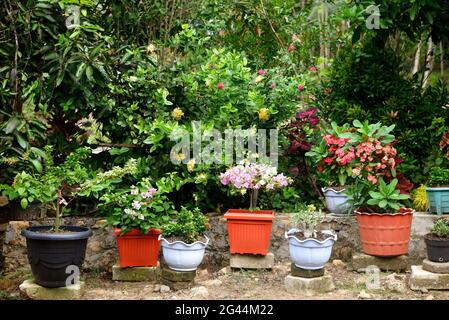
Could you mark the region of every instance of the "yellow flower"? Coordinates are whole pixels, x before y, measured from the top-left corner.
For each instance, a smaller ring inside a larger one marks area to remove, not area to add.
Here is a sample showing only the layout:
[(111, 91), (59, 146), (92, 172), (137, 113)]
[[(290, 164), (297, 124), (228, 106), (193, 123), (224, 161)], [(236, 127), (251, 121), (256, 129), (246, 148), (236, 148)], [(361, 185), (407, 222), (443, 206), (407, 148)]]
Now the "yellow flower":
[(179, 120), (184, 116), (184, 112), (178, 107), (172, 110), (171, 115), (175, 120)]
[(259, 114), (259, 119), (263, 121), (267, 121), (269, 118), (269, 110), (266, 108), (261, 108), (260, 110), (259, 108), (258, 116)]
[(173, 154), (173, 156), (174, 160), (179, 161), (180, 161), (184, 160), (186, 156), (185, 155), (184, 153), (180, 153), (176, 154)]
[(245, 189), (240, 189), (240, 191), (241, 195), (245, 195), (247, 192), (247, 190)]
[(264, 78), (264, 77), (260, 75), (256, 77), (255, 82), (257, 83), (261, 82)]
[(187, 170), (190, 172), (192, 172), (194, 168), (195, 163), (195, 159), (192, 159), (188, 161), (187, 166)]

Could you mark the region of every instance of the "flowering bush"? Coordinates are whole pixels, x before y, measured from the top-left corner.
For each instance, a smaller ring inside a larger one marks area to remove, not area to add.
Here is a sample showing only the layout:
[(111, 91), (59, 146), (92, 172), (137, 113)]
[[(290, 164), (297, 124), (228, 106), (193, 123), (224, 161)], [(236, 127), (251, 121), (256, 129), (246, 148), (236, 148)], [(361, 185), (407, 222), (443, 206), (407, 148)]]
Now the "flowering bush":
[[(314, 158), (317, 167), (317, 171), (327, 177), (327, 183), (333, 185), (337, 182), (342, 186), (346, 185), (349, 178), (352, 182), (358, 178), (364, 178), (375, 186), (378, 182), (379, 177), (384, 177), (389, 181), (398, 175), (396, 168), (401, 161), (397, 157), (397, 152), (392, 143), (395, 137), (389, 133), (394, 129), (394, 126), (387, 127), (380, 124), (381, 123), (371, 124), (355, 120), (351, 128), (348, 123), (340, 127), (332, 122), (331, 128), (323, 133), (321, 143), (315, 147), (305, 155)], [(400, 185), (406, 188), (404, 192), (412, 188), (405, 183)], [(336, 182), (334, 177), (339, 178)]]
[(439, 145), (440, 145), (440, 149), (444, 152), (446, 152), (446, 156), (448, 160), (449, 158), (449, 131), (447, 131), (444, 133)]
[(260, 189), (273, 190), (288, 186), (292, 182), (291, 178), (287, 177), (282, 173), (278, 174), (276, 169), (277, 168), (262, 164), (247, 163), (243, 164), (240, 164), (229, 169), (225, 172), (220, 174), (220, 180), (223, 185), (232, 185), (235, 189), (240, 191), (242, 195), (246, 194), (247, 190), (250, 190), (250, 210), (253, 211), (257, 205), (258, 192)]
[(162, 224), (169, 221), (169, 215), (174, 212), (172, 204), (168, 201), (167, 197), (150, 185), (148, 180), (144, 179), (136, 186), (132, 185), (128, 190), (113, 192), (115, 193), (107, 193), (100, 197), (100, 203), (99, 207), (109, 207), (112, 212), (107, 218), (107, 223), (121, 229), (121, 235), (135, 228), (139, 228), (143, 233), (147, 233), (150, 228), (160, 228)]
[(294, 153), (307, 151), (311, 150), (313, 133), (317, 131), (319, 122), (320, 120), (316, 113), (318, 108), (310, 108), (304, 111), (297, 112), (294, 120), (289, 123), (288, 138), (290, 142), (290, 145), (288, 149), (289, 153)]

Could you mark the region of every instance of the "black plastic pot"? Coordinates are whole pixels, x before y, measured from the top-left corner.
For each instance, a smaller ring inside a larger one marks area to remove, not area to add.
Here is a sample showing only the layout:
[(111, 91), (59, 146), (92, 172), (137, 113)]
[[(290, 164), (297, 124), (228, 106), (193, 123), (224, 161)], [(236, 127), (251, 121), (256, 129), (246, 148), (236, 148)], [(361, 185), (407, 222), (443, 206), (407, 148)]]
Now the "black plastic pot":
[(424, 238), (427, 248), (427, 253), (429, 261), (445, 263), (443, 262), (449, 262), (449, 239), (447, 240), (441, 240), (429, 239), (428, 234), (424, 236)]
[(84, 261), (87, 242), (88, 238), (92, 235), (92, 231), (86, 227), (68, 226), (62, 226), (61, 229), (70, 232), (66, 233), (47, 233), (43, 232), (52, 228), (52, 226), (36, 226), (22, 230), (21, 234), (26, 238), (27, 246), (28, 258), (36, 283), (42, 286), (52, 288), (66, 286), (66, 280), (73, 272), (74, 270), (66, 267), (74, 265), (80, 269)]

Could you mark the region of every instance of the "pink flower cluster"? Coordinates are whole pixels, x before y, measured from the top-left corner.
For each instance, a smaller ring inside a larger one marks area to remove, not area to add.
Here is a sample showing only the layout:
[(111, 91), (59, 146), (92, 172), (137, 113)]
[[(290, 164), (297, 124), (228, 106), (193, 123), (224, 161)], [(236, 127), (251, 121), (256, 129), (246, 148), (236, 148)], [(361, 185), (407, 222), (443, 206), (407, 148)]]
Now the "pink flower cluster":
[(276, 168), (261, 164), (246, 163), (235, 166), (220, 174), (220, 180), (223, 185), (228, 185), (230, 184), (237, 189), (258, 189), (265, 188), (271, 190), (284, 187), (291, 183), (291, 179), (285, 176), (281, 173), (277, 174)]

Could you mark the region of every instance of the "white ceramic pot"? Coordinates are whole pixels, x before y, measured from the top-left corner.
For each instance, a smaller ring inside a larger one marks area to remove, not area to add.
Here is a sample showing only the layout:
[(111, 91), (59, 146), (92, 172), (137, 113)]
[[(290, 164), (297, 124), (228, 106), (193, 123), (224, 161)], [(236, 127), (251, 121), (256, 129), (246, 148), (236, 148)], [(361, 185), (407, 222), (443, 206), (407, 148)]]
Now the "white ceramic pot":
[(329, 260), (332, 252), (333, 245), (337, 239), (337, 235), (331, 230), (320, 231), (333, 236), (323, 241), (321, 241), (311, 238), (303, 240), (299, 240), (294, 234), (300, 230), (294, 228), (285, 233), (285, 236), (289, 243), (289, 249), (290, 255), (295, 265), (300, 268), (308, 270), (315, 270), (322, 269)]
[(159, 239), (161, 242), (162, 251), (164, 259), (170, 269), (177, 271), (192, 271), (196, 270), (199, 265), (202, 261), (204, 256), (206, 246), (209, 242), (209, 238), (205, 237), (207, 240), (206, 242), (198, 241), (191, 244), (187, 244), (182, 241), (178, 241), (170, 242), (164, 238), (159, 234)]
[(345, 189), (340, 190), (336, 190), (332, 188), (322, 188), (323, 193), (325, 197), (326, 205), (327, 209), (332, 213), (339, 214), (347, 214), (353, 211), (353, 208), (352, 204), (346, 202), (351, 198), (344, 193)]

